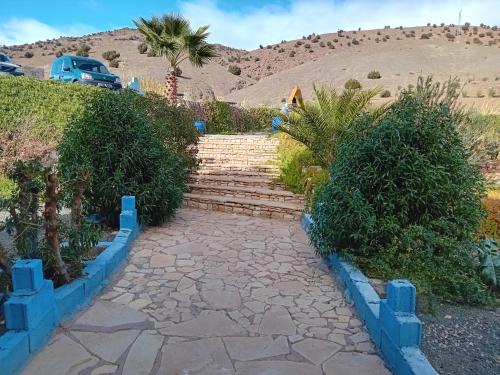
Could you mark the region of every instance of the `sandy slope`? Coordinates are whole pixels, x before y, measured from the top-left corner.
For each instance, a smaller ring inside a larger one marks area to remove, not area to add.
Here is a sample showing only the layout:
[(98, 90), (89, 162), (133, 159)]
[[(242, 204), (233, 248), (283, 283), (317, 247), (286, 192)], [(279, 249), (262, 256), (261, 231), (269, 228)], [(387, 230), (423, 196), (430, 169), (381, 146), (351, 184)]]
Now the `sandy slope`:
[[(500, 31), (485, 27), (471, 28), (465, 32), (461, 27), (423, 26), (422, 27), (364, 30), (305, 36), (300, 40), (284, 41), (252, 51), (246, 51), (218, 45), (219, 57), (201, 69), (195, 68), (186, 63), (181, 66), (183, 73), (179, 81), (179, 91), (194, 98), (207, 97), (210, 92), (226, 100), (241, 103), (279, 105), (282, 98), (286, 97), (293, 86), (299, 84), (306, 98), (310, 98), (313, 84), (342, 88), (346, 80), (353, 78), (359, 79), (364, 87), (379, 86), (390, 91), (393, 98), (400, 87), (415, 83), (419, 74), (431, 74), (440, 80), (453, 76), (459, 77), (466, 85), (464, 102), (500, 112)], [(80, 38), (64, 38), (5, 49), (18, 62), (26, 66), (44, 69), (46, 78), (55, 52), (61, 48), (85, 43), (91, 46), (90, 56), (102, 60), (102, 53), (109, 50), (117, 50), (121, 55), (119, 68), (111, 70), (121, 76), (125, 83), (133, 76), (162, 83), (166, 68), (165, 59), (138, 54), (137, 46), (141, 41), (138, 31), (128, 28), (90, 35)], [(378, 70), (383, 78), (376, 80), (367, 80), (367, 73), (373, 69)], [(229, 65), (237, 65), (243, 70), (239, 77), (228, 72)], [(34, 57), (29, 59), (22, 57), (26, 51), (34, 52)], [(421, 39), (422, 34), (429, 34), (429, 39)]]

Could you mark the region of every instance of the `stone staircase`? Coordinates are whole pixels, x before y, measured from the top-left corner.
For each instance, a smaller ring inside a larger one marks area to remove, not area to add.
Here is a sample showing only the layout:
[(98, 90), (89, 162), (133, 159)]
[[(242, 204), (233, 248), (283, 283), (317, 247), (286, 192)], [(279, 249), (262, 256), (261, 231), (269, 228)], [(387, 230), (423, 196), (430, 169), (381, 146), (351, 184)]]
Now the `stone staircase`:
[(276, 148), (279, 141), (266, 135), (207, 135), (200, 138), (198, 149), (199, 166), (197, 172), (190, 176), (189, 187), (189, 193), (185, 194), (185, 206), (189, 207), (242, 214), (252, 216), (258, 216), (285, 219), (291, 219), (298, 218), (303, 210), (304, 202), (303, 197), (285, 190), (273, 181), (279, 170), (275, 163), (277, 159)]

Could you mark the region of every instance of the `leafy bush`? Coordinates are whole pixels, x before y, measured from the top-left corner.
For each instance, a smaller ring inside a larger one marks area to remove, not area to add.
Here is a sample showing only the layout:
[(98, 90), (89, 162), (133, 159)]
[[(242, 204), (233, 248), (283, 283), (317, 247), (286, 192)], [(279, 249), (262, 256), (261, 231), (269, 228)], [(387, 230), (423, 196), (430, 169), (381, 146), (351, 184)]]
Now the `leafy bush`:
[(110, 51), (105, 51), (102, 55), (102, 56), (105, 60), (110, 61), (118, 59), (120, 57), (120, 53), (116, 52), (116, 50), (108, 50)]
[(395, 278), (407, 278), (415, 283), (420, 293), (437, 296), (441, 299), (472, 304), (487, 303), (489, 295), (481, 279), (478, 265), (473, 256), (474, 234), (484, 213), (480, 203), (484, 188), (480, 171), (468, 163), (467, 154), (456, 128), (455, 118), (446, 104), (425, 102), (410, 91), (404, 93), (380, 121), (375, 121), (368, 115), (356, 122), (355, 127), (366, 129), (364, 135), (343, 144), (330, 170), (331, 181), (318, 192), (313, 210), (314, 226), (310, 235), (320, 254), (326, 255), (335, 250), (351, 259), (369, 275), (386, 279)]
[(229, 65), (228, 69), (228, 73), (229, 72), (234, 75), (240, 75), (241, 73), (241, 68), (239, 66), (235, 65)]
[(306, 146), (284, 133), (279, 133), (278, 136), (280, 140), (277, 150), (279, 159), (278, 163), (280, 170), (279, 182), (283, 183), (287, 189), (295, 193), (303, 193), (305, 180), (303, 173), (303, 169), (316, 164), (312, 153)]
[(350, 80), (346, 81), (345, 86), (344, 84), (345, 89), (350, 90), (357, 90), (362, 88), (361, 84), (358, 80), (354, 79), (348, 79)]
[(387, 98), (391, 96), (391, 92), (388, 90), (384, 90), (380, 93), (380, 97), (385, 98)]
[(228, 103), (222, 101), (214, 100), (205, 103), (205, 110), (207, 118), (207, 133), (212, 134), (230, 134), (236, 131), (235, 127), (232, 114), (231, 107)]
[(148, 118), (147, 109), (142, 98), (134, 93), (126, 91), (121, 93), (102, 91), (86, 104), (83, 112), (70, 120), (59, 147), (59, 168), (64, 182), (72, 181), (82, 174), (88, 174), (90, 182), (85, 192), (86, 201), (89, 209), (105, 215), (109, 224), (116, 225), (120, 211), (120, 200), (123, 195), (135, 195), (140, 219), (143, 224), (158, 224), (167, 219), (182, 202), (183, 193), (185, 189), (186, 167), (184, 160), (175, 153), (173, 147), (164, 143), (155, 127)]
[(381, 77), (381, 75), (379, 71), (373, 70), (369, 72), (367, 76), (368, 79), (380, 79)]
[(273, 108), (267, 107), (260, 107), (248, 108), (233, 106), (226, 102), (215, 100), (204, 103), (204, 109), (207, 126), (207, 132), (210, 134), (227, 134), (242, 133), (266, 130), (271, 128), (272, 117), (279, 115), (279, 111)]
[(187, 108), (169, 104), (163, 96), (155, 94), (147, 94), (143, 99), (148, 113), (148, 117), (152, 123), (161, 140), (185, 160), (185, 164), (192, 169), (196, 164), (196, 150), (194, 146), (198, 143), (198, 133), (193, 123), (196, 119), (193, 111)]
[(26, 51), (23, 56), (26, 58), (32, 58), (34, 55), (32, 52), (28, 51)]

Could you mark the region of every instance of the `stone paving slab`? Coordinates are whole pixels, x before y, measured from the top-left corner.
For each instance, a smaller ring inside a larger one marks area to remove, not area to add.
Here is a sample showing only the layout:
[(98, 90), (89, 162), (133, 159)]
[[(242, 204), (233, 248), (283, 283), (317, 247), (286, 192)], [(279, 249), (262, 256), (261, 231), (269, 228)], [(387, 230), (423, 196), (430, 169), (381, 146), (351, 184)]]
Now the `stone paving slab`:
[(346, 303), (341, 290), (321, 259), (317, 257), (299, 223), (192, 209), (181, 209), (173, 220), (160, 227), (145, 229), (134, 243), (128, 263), (110, 286), (97, 298), (96, 302), (72, 321), (65, 323), (49, 344), (23, 372), (28, 375), (96, 375), (100, 374), (143, 375), (389, 375), (352, 307)]

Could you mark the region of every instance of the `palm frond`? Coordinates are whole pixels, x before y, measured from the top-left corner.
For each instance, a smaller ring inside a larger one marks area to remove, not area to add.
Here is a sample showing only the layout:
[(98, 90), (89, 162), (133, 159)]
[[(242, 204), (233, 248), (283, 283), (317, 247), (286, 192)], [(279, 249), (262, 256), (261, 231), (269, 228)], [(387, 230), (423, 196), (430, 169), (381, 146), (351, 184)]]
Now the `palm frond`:
[[(295, 108), (287, 118), (281, 129), (288, 134), (308, 147), (314, 154), (323, 166), (327, 167), (334, 159), (339, 145), (352, 131), (351, 126), (356, 119), (364, 113), (368, 113), (371, 100), (381, 91), (377, 88), (363, 91), (357, 90), (345, 90), (339, 94), (335, 90), (324, 87), (314, 87), (314, 101), (305, 103), (303, 107)], [(386, 106), (373, 109), (371, 115), (377, 118), (386, 110)]]
[(183, 61), (187, 59), (196, 67), (200, 67), (207, 63), (210, 59), (217, 56), (215, 47), (206, 42), (209, 35), (208, 30), (209, 26), (202, 26), (193, 32), (188, 20), (181, 15), (169, 13), (159, 17), (152, 17), (149, 21), (143, 18), (133, 21), (138, 29), (145, 37), (145, 41), (152, 52), (156, 55), (165, 57), (172, 68), (176, 67)]

